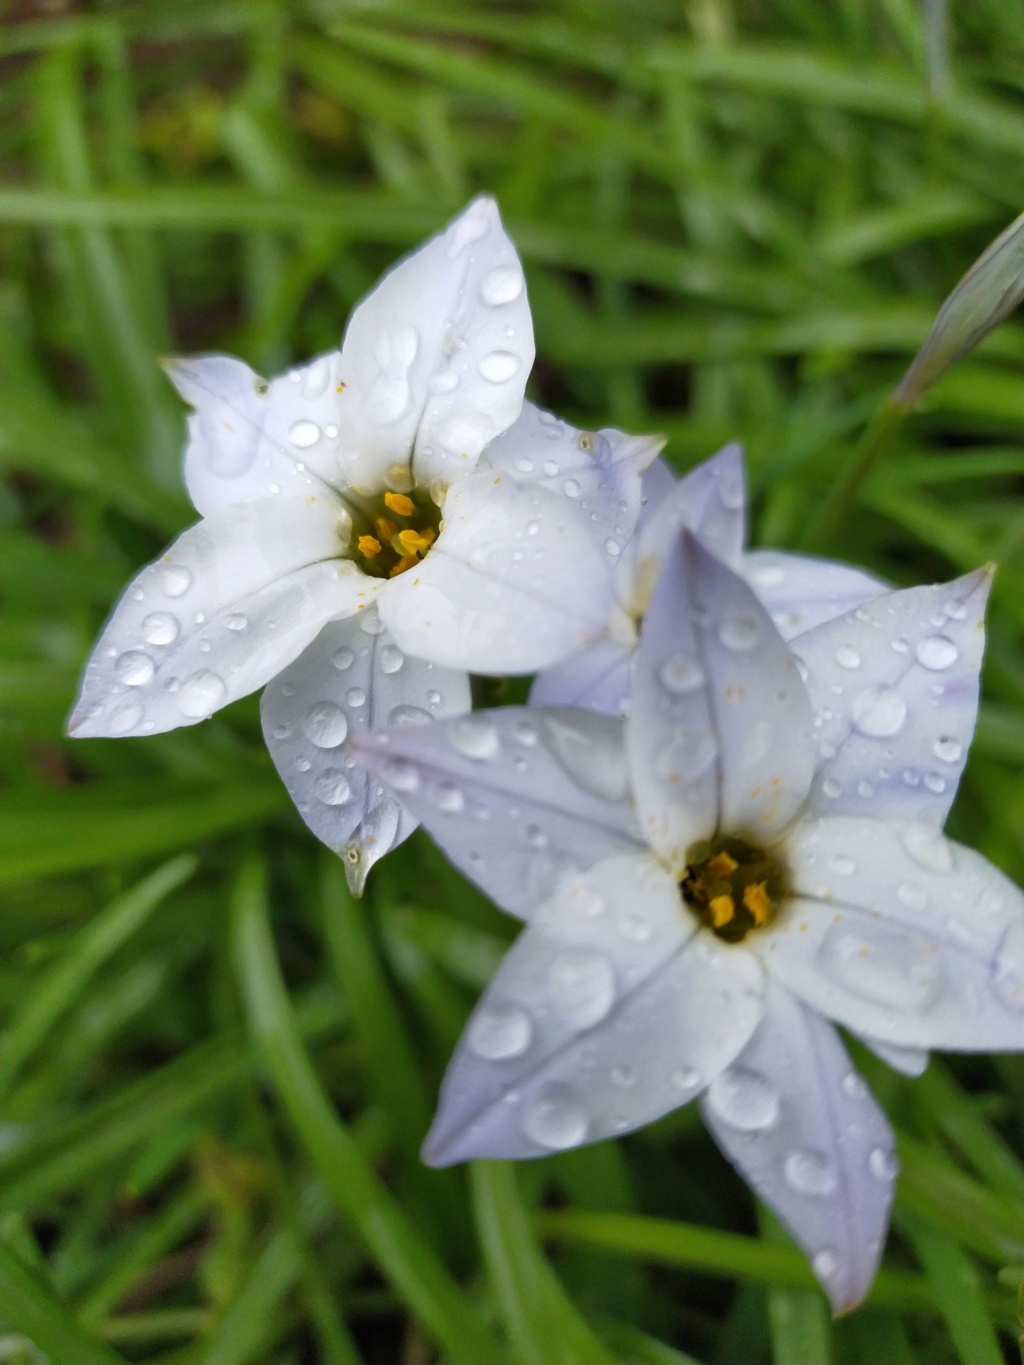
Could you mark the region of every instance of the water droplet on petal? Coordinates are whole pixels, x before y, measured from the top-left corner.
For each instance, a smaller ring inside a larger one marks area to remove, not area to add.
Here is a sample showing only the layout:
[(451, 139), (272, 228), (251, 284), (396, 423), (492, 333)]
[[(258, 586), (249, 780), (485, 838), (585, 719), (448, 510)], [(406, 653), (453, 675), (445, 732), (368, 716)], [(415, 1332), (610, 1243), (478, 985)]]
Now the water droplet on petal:
[(392, 709), (388, 717), (388, 724), (395, 727), (406, 728), (432, 723), (433, 719), (427, 710), (408, 704), (401, 704)]
[(379, 616), (375, 611), (370, 611), (363, 614), (359, 617), (359, 627), (362, 633), (371, 636), (377, 636), (383, 633), (386, 628)]
[(822, 792), (824, 796), (830, 799), (836, 799), (841, 795), (842, 789), (841, 784), (835, 779), (830, 777), (825, 779), (822, 783)]
[(883, 1147), (874, 1147), (868, 1155), (868, 1165), (870, 1173), (878, 1180), (884, 1183), (889, 1183), (895, 1178), (899, 1170), (899, 1161), (893, 1152)]
[(839, 1269), (840, 1263), (837, 1254), (831, 1248), (825, 1248), (815, 1254), (812, 1259), (812, 1267), (818, 1279), (829, 1280), (835, 1276)]
[(115, 701), (107, 711), (106, 726), (111, 735), (118, 736), (126, 735), (136, 728), (141, 721), (144, 713), (142, 703), (130, 694)]
[(841, 922), (831, 926), (821, 943), (816, 956), (819, 967), (828, 977), (856, 995), (875, 1003), (906, 1013), (923, 1012), (936, 1000), (943, 986), (942, 966), (936, 954), (928, 951), (928, 945), (918, 939), (880, 925), (874, 926), (868, 938)]
[(916, 659), (924, 667), (932, 671), (942, 671), (952, 666), (959, 657), (958, 647), (949, 637), (942, 635), (932, 635), (919, 642), (915, 650)]
[(852, 1099), (861, 1100), (868, 1096), (868, 1087), (865, 1081), (855, 1072), (851, 1071), (844, 1076), (841, 1085), (843, 1092)]
[(540, 1099), (531, 1106), (524, 1116), (522, 1123), (524, 1134), (540, 1145), (552, 1150), (565, 1150), (576, 1146), (583, 1142), (587, 1135), (588, 1123), (586, 1113), (579, 1103), (566, 1094), (556, 1092)]
[(902, 842), (908, 853), (926, 870), (942, 873), (951, 872), (954, 864), (953, 853), (949, 843), (938, 829), (921, 823), (912, 823), (905, 828), (902, 835)]
[(348, 722), (342, 707), (331, 701), (322, 701), (311, 707), (306, 714), (303, 723), (303, 730), (309, 740), (319, 748), (335, 748), (345, 740), (348, 732)]
[(390, 675), (397, 673), (402, 667), (404, 663), (404, 656), (397, 646), (389, 644), (382, 647), (379, 658), (381, 670), (384, 674)]
[(685, 694), (700, 688), (705, 681), (705, 673), (696, 659), (682, 651), (678, 651), (669, 656), (662, 664), (658, 671), (658, 678), (664, 688), (672, 694)]
[(157, 611), (146, 616), (142, 622), (142, 631), (144, 640), (150, 645), (169, 645), (175, 641), (179, 633), (179, 623), (176, 617), (169, 612)]
[(467, 1041), (470, 1049), (483, 1059), (493, 1061), (510, 1059), (523, 1055), (531, 1040), (533, 1029), (531, 1018), (524, 1008), (511, 1003), (482, 1006), (472, 1018), (467, 1031)]
[(858, 694), (853, 703), (851, 713), (854, 726), (862, 734), (871, 738), (886, 738), (895, 735), (903, 726), (907, 713), (907, 705), (904, 699), (894, 688), (880, 685), (867, 688)]
[(780, 1110), (780, 1097), (776, 1089), (759, 1073), (744, 1067), (732, 1066), (713, 1080), (708, 1091), (708, 1101), (713, 1111), (722, 1121), (742, 1131), (752, 1132), (769, 1128), (777, 1120)]
[(782, 567), (769, 565), (756, 568), (752, 575), (752, 581), (756, 587), (766, 589), (778, 586), (784, 581), (786, 576), (785, 571)]
[(859, 667), (861, 663), (861, 657), (859, 653), (851, 647), (846, 645), (842, 645), (835, 651), (835, 657), (838, 664), (845, 669), (855, 669)]
[(317, 798), (324, 804), (330, 806), (341, 805), (348, 801), (351, 795), (350, 783), (344, 772), (338, 769), (327, 769), (318, 775), (314, 783), (314, 792)]
[(125, 652), (117, 658), (114, 668), (115, 676), (120, 683), (130, 686), (144, 686), (153, 679), (155, 672), (155, 665), (151, 657), (142, 651), (133, 650)]
[(236, 631), (241, 631), (247, 628), (249, 624), (248, 618), (243, 613), (231, 613), (224, 618), (224, 624), (229, 630)]
[(836, 1188), (837, 1180), (833, 1167), (824, 1153), (814, 1149), (798, 1149), (787, 1157), (784, 1164), (784, 1177), (791, 1187), (801, 1193), (812, 1195), (827, 1195)]
[(615, 539), (609, 538), (604, 541), (604, 549), (607, 555), (611, 558), (617, 558), (621, 552), (621, 546)]
[(609, 1078), (612, 1084), (620, 1088), (630, 1088), (634, 1085), (636, 1077), (633, 1068), (626, 1065), (618, 1065), (610, 1069)]
[(480, 287), (482, 301), (489, 306), (498, 306), (515, 301), (523, 292), (524, 284), (522, 272), (517, 266), (508, 265), (494, 267), (484, 278)]
[(670, 1083), (677, 1089), (684, 1092), (696, 1090), (701, 1082), (701, 1075), (694, 1067), (682, 1067), (673, 1071), (670, 1076)]
[(293, 423), (288, 431), (289, 439), (294, 446), (305, 449), (313, 446), (319, 441), (321, 434), (320, 426), (309, 420), (303, 419)]
[(854, 860), (843, 854), (836, 854), (830, 860), (830, 865), (833, 871), (842, 876), (851, 876), (856, 870), (856, 865)]
[(343, 646), (333, 653), (331, 661), (334, 667), (340, 671), (345, 671), (353, 664), (355, 657), (353, 649)]
[(555, 957), (548, 971), (548, 988), (554, 1007), (565, 1022), (576, 1031), (592, 1027), (606, 1017), (613, 1005), (615, 996), (615, 976), (609, 958), (597, 950), (565, 949)]
[(947, 763), (956, 763), (960, 758), (964, 749), (961, 743), (953, 737), (944, 736), (937, 739), (933, 746), (933, 752), (940, 761)]
[(185, 595), (192, 583), (192, 572), (183, 566), (175, 565), (164, 569), (161, 579), (162, 590), (167, 597), (176, 598)]
[(463, 811), (465, 804), (464, 794), (456, 784), (450, 780), (445, 779), (438, 781), (435, 785), (432, 793), (433, 801), (438, 808), (448, 814), (457, 814)]
[(397, 759), (388, 761), (382, 765), (381, 775), (394, 790), (404, 793), (411, 793), (417, 791), (421, 784), (419, 771), (415, 764), (406, 760)]
[(364, 705), (366, 701), (366, 693), (364, 689), (360, 687), (350, 687), (345, 694), (345, 702), (351, 707), (358, 708)]
[(190, 718), (204, 718), (209, 716), (223, 704), (227, 694), (227, 689), (223, 680), (216, 674), (207, 670), (201, 670), (182, 680), (177, 696), (178, 707), (182, 714)]
[(618, 924), (619, 932), (626, 938), (636, 942), (645, 942), (651, 937), (651, 927), (647, 918), (638, 912), (634, 912), (623, 915)]
[(581, 492), (581, 486), (578, 480), (571, 478), (567, 478), (563, 484), (563, 491), (566, 496), (574, 499), (579, 497)]
[(494, 351), (483, 357), (480, 361), (478, 367), (480, 374), (488, 381), (494, 383), (502, 383), (508, 381), (518, 372), (521, 367), (520, 357), (508, 351)]
[(451, 744), (463, 755), (475, 760), (485, 760), (497, 756), (500, 750), (500, 743), (497, 729), (491, 722), (478, 715), (463, 717), (453, 725), (449, 733)]
[(760, 626), (756, 617), (748, 613), (738, 613), (724, 620), (718, 630), (718, 637), (723, 646), (734, 652), (749, 652), (757, 646), (760, 636)]

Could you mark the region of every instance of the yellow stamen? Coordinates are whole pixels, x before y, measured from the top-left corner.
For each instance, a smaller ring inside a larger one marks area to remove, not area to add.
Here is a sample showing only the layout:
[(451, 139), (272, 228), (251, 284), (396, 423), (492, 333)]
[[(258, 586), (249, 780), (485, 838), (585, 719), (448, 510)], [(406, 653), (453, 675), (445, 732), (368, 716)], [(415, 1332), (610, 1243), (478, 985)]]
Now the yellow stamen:
[(403, 556), (389, 573), (389, 577), (394, 577), (399, 575), (418, 563), (417, 555), (413, 554)]
[(707, 872), (715, 876), (719, 876), (728, 878), (739, 865), (725, 850), (721, 850), (707, 863)]
[(735, 917), (735, 905), (733, 899), (730, 895), (719, 895), (712, 898), (709, 903), (709, 909), (711, 913), (713, 928), (718, 929), (729, 923)]
[(376, 555), (381, 551), (381, 543), (374, 537), (370, 535), (361, 535), (358, 540), (358, 546), (359, 552), (367, 558), (371, 558)]
[(410, 528), (399, 532), (394, 540), (402, 554), (407, 556), (414, 555), (418, 552), (425, 552), (430, 546), (433, 536), (422, 534)]
[(416, 509), (412, 499), (404, 494), (387, 491), (384, 495), (385, 505), (402, 517), (410, 517)]
[(771, 900), (767, 893), (765, 881), (746, 886), (743, 893), (743, 905), (749, 911), (757, 925), (762, 925), (768, 921), (773, 908)]
[(398, 530), (396, 523), (384, 517), (378, 517), (374, 523), (377, 534), (382, 543), (389, 544), (397, 534)]

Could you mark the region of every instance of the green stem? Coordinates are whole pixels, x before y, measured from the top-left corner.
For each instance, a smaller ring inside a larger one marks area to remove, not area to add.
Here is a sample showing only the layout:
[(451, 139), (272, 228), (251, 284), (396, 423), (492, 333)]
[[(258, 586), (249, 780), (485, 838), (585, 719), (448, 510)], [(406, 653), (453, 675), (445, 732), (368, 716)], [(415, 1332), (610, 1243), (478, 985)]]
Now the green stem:
[(878, 460), (905, 420), (908, 409), (898, 404), (891, 395), (868, 424), (852, 455), (842, 468), (837, 481), (825, 498), (818, 515), (814, 520), (805, 539), (805, 546), (808, 550), (820, 552), (831, 547), (852, 507), (860, 488)]

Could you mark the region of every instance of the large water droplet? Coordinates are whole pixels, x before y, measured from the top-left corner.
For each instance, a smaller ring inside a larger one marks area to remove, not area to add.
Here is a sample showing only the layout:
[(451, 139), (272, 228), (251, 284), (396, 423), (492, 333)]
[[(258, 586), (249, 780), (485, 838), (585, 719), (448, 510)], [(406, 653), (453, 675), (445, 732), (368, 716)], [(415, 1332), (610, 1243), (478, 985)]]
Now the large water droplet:
[(157, 611), (146, 616), (142, 622), (142, 631), (144, 640), (149, 644), (158, 646), (169, 645), (175, 641), (179, 633), (179, 623), (176, 617), (169, 612)]
[(321, 434), (320, 426), (310, 420), (302, 419), (293, 423), (289, 430), (289, 439), (293, 445), (299, 448), (310, 448), (319, 441)]
[(348, 722), (344, 711), (339, 705), (331, 701), (322, 701), (310, 707), (303, 721), (303, 730), (309, 740), (318, 747), (327, 749), (336, 747), (344, 741), (348, 732)]
[(161, 579), (161, 587), (166, 597), (175, 598), (185, 595), (192, 583), (192, 572), (181, 565), (172, 565), (163, 571)]
[(151, 657), (142, 651), (132, 650), (121, 654), (115, 662), (114, 673), (119, 682), (128, 686), (143, 686), (152, 681), (155, 673), (155, 665)]
[(343, 646), (334, 652), (331, 661), (334, 667), (340, 671), (345, 671), (353, 664), (355, 657), (353, 650), (347, 646)]
[(467, 1033), (467, 1041), (470, 1049), (483, 1059), (493, 1061), (510, 1059), (522, 1055), (529, 1045), (532, 1034), (532, 1024), (530, 1016), (521, 1006), (510, 1003), (483, 1006), (477, 1011), (470, 1022)]
[(230, 613), (224, 619), (224, 624), (228, 630), (238, 632), (244, 630), (248, 627), (249, 623), (248, 619), (243, 613)]
[(734, 652), (749, 652), (755, 649), (760, 637), (760, 624), (757, 618), (749, 613), (737, 613), (723, 621), (718, 630), (718, 638), (725, 647)]
[(392, 644), (386, 644), (381, 649), (379, 657), (381, 671), (387, 675), (395, 674), (401, 669), (404, 663), (404, 656), (399, 648)]
[(478, 366), (480, 374), (491, 383), (503, 383), (511, 379), (519, 370), (521, 366), (520, 357), (508, 351), (494, 351), (483, 357), (480, 361)]
[(959, 760), (963, 752), (963, 746), (956, 738), (944, 736), (936, 740), (933, 746), (933, 752), (940, 761), (947, 763), (954, 763)]
[(906, 1013), (922, 1013), (936, 1000), (943, 986), (942, 968), (936, 953), (928, 952), (928, 944), (914, 937), (877, 925), (873, 926), (869, 939), (842, 922), (830, 926), (817, 952), (817, 962), (824, 973), (840, 985), (867, 1000)]
[(952, 666), (959, 656), (958, 646), (948, 637), (943, 635), (933, 635), (921, 640), (916, 647), (915, 654), (917, 661), (924, 667), (932, 671), (942, 671)]
[(536, 1101), (525, 1114), (522, 1123), (524, 1134), (540, 1145), (552, 1150), (565, 1150), (581, 1144), (587, 1135), (588, 1123), (586, 1114), (581, 1105), (567, 1094), (556, 1092)]
[(573, 948), (566, 949), (557, 955), (551, 964), (548, 975), (548, 987), (552, 1002), (559, 1015), (574, 1031), (592, 1027), (606, 1017), (613, 1005), (615, 996), (615, 979), (612, 965), (607, 956), (595, 950)]
[(524, 285), (523, 274), (517, 265), (502, 265), (494, 268), (485, 275), (480, 287), (482, 301), (489, 306), (497, 306), (513, 302), (521, 295)]
[(354, 708), (362, 707), (366, 701), (366, 691), (362, 688), (357, 686), (347, 689), (345, 695), (345, 700), (348, 705)]
[(833, 1167), (825, 1154), (815, 1149), (796, 1150), (786, 1158), (784, 1165), (784, 1177), (792, 1188), (801, 1193), (821, 1196), (829, 1194), (836, 1188), (837, 1180)]
[(330, 806), (342, 805), (348, 801), (351, 795), (351, 788), (346, 774), (338, 769), (327, 769), (318, 775), (314, 783), (314, 792), (317, 798), (324, 804)]
[(682, 651), (677, 651), (664, 660), (658, 671), (658, 678), (663, 687), (672, 694), (677, 695), (689, 693), (701, 687), (705, 681), (705, 674), (698, 661), (692, 656)]
[(401, 704), (392, 709), (388, 717), (388, 724), (395, 727), (404, 728), (419, 726), (432, 723), (433, 719), (427, 710), (408, 704)]
[(359, 627), (362, 633), (375, 637), (383, 634), (386, 628), (376, 611), (371, 610), (362, 614), (359, 618)]
[(851, 647), (843, 644), (836, 649), (835, 656), (837, 663), (843, 668), (852, 670), (858, 668), (861, 663), (861, 657), (859, 653)]
[(744, 1067), (733, 1066), (729, 1068), (713, 1080), (708, 1091), (708, 1101), (715, 1114), (724, 1122), (741, 1131), (753, 1132), (769, 1128), (777, 1120), (780, 1110), (780, 1098), (776, 1089), (759, 1073)]
[(906, 827), (902, 835), (902, 842), (906, 850), (916, 862), (927, 870), (940, 873), (952, 872), (954, 862), (952, 849), (940, 830), (932, 826), (914, 822)]
[(177, 705), (182, 714), (190, 718), (204, 718), (209, 716), (223, 704), (227, 694), (227, 689), (223, 680), (216, 674), (207, 670), (201, 670), (182, 680), (177, 696)]
[(907, 706), (903, 697), (893, 688), (879, 685), (864, 689), (854, 700), (851, 713), (854, 726), (862, 734), (871, 738), (886, 738), (895, 735), (903, 726), (907, 713)]
[(453, 724), (449, 733), (451, 743), (460, 753), (469, 758), (482, 761), (497, 756), (500, 750), (500, 742), (497, 729), (491, 722), (478, 715), (472, 715), (462, 718)]

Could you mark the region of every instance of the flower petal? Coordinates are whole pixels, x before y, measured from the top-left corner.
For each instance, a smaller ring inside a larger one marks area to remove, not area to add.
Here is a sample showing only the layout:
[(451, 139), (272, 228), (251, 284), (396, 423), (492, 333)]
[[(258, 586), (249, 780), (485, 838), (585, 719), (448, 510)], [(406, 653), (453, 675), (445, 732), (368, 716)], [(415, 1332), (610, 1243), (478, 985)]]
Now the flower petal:
[(751, 1186), (779, 1216), (806, 1253), (835, 1313), (847, 1312), (864, 1298), (876, 1271), (888, 1221), (897, 1166), (888, 1121), (852, 1065), (833, 1028), (774, 984), (766, 994), (763, 1020), (737, 1061), (714, 1081), (701, 1103), (705, 1120), (722, 1150)]
[(265, 688), (260, 706), (267, 747), (303, 819), (318, 837), (343, 858), (352, 890), (359, 895), (371, 866), (412, 832), (418, 821), (391, 793), (357, 764), (344, 746), (346, 737), (368, 727), (421, 725), (469, 711), (471, 703), (468, 676), (402, 654), (381, 625), (374, 605), (357, 616), (328, 624), (303, 653)]
[(584, 711), (509, 707), (427, 727), (357, 735), (352, 746), (360, 763), (387, 782), (429, 831), (452, 861), (508, 912), (527, 919), (551, 892), (558, 877), (568, 869), (584, 869), (614, 852), (637, 851), (642, 847), (628, 801), (628, 782), (620, 721)]
[(681, 907), (677, 886), (650, 854), (606, 859), (588, 874), (566, 877), (509, 952), (469, 1022), (443, 1084), (440, 1107), (424, 1149), (425, 1160), (438, 1166), (475, 1157), (532, 1158), (633, 1129), (688, 1101), (735, 1057), (758, 1023), (764, 981), (755, 958), (740, 948), (726, 948), (699, 932)]
[(813, 769), (810, 704), (793, 660), (751, 589), (702, 545), (692, 533), (686, 531), (666, 557), (664, 571), (647, 613), (633, 667), (633, 688), (626, 735), (641, 827), (675, 873), (683, 870), (689, 845), (717, 830), (766, 838), (785, 828), (803, 802)]
[(901, 1047), (883, 1042), (864, 1034), (856, 1033), (857, 1038), (890, 1067), (904, 1075), (912, 1077), (921, 1076), (927, 1067), (930, 1055), (927, 1050), (915, 1048)]
[(567, 503), (582, 522), (610, 564), (615, 565), (634, 532), (641, 509), (642, 474), (665, 442), (661, 437), (633, 437), (611, 428), (585, 433), (526, 402), (520, 418), (487, 448), (482, 463), (520, 482), (537, 485)]
[(605, 637), (573, 654), (538, 674), (531, 689), (530, 706), (572, 705), (617, 716), (624, 714), (630, 689), (630, 669), (632, 651)]
[(342, 464), (358, 491), (382, 488), (387, 468), (396, 463), (407, 467), (412, 456), (417, 482), (427, 486), (437, 479), (445, 483), (473, 467), (483, 447), (517, 418), (534, 355), (533, 333), (522, 268), (492, 199), (476, 199), (443, 233), (431, 240), (389, 272), (351, 315), (343, 343), (339, 367), (338, 424), (343, 435)]
[(373, 600), (378, 584), (341, 556), (350, 534), (345, 508), (329, 494), (315, 499), (258, 499), (219, 510), (184, 533), (160, 559), (140, 572), (122, 597), (92, 652), (68, 729), (76, 737), (154, 733), (193, 724), (266, 682), (296, 657), (331, 618), (352, 614)]
[(314, 496), (325, 493), (325, 484), (341, 489), (346, 485), (341, 463), (336, 388), (339, 353), (334, 351), (270, 381), (263, 380), (241, 361), (223, 354), (168, 360), (163, 367), (183, 398), (196, 409), (189, 419), (189, 438), (185, 455), (185, 479), (194, 505), (203, 516), (235, 503), (272, 496)]
[(787, 641), (825, 622), (853, 611), (864, 604), (891, 591), (887, 584), (860, 570), (840, 562), (772, 550), (752, 550), (743, 555), (739, 570), (767, 608), (783, 639)]
[(757, 946), (771, 972), (803, 1001), (859, 1034), (901, 1047), (961, 1050), (1020, 1050), (1024, 1045), (1024, 894), (977, 852), (947, 841), (932, 825), (893, 825), (877, 820), (837, 817), (799, 822), (786, 842), (796, 898), (769, 932), (758, 936)]
[(811, 806), (823, 815), (854, 814), (894, 820), (924, 820), (940, 828), (950, 808), (965, 762), (977, 715), (979, 672), (984, 641), (983, 613), (992, 575), (984, 568), (950, 584), (910, 589), (882, 597), (801, 637), (793, 649), (806, 665), (808, 687), (819, 723), (819, 758), (811, 793)]
[(548, 665), (593, 641), (601, 632), (613, 607), (611, 576), (602, 553), (586, 531), (583, 519), (561, 499), (541, 488), (520, 486), (503, 475), (482, 469), (450, 488), (443, 509), (443, 531), (421, 564), (388, 582), (380, 595), (380, 614), (402, 649), (448, 666), (484, 674), (527, 673)]

